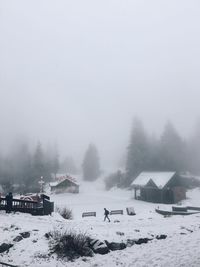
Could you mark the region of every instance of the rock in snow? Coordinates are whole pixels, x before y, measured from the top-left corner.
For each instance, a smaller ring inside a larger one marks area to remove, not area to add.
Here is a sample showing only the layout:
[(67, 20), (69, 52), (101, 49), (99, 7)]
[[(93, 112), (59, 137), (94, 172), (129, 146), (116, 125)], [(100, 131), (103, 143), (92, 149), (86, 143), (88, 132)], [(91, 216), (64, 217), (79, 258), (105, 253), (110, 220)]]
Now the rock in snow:
[(92, 239), (90, 241), (89, 240), (90, 246), (94, 253), (101, 254), (103, 255), (109, 253), (109, 250), (105, 242), (103, 242), (99, 240)]
[(20, 236), (16, 236), (13, 240), (15, 242), (20, 242), (23, 238), (21, 235)]
[(13, 248), (13, 244), (10, 244), (4, 243), (0, 245), (0, 253), (2, 253), (9, 250), (12, 246)]
[(109, 250), (114, 251), (118, 250), (122, 250), (126, 248), (126, 244), (125, 243), (121, 243), (113, 242), (109, 243), (108, 241), (105, 241), (107, 246), (108, 246)]
[(29, 238), (30, 236), (30, 232), (23, 232), (19, 234), (24, 238)]

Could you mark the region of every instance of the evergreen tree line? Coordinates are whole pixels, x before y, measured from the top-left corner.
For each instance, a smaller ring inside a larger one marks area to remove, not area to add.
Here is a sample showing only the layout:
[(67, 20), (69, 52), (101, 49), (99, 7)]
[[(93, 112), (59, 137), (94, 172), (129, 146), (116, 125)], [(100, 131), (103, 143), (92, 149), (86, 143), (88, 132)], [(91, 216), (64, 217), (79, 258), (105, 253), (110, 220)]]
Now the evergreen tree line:
[(83, 175), (84, 180), (89, 181), (94, 181), (99, 177), (101, 173), (100, 168), (100, 161), (98, 152), (97, 148), (94, 144), (90, 144), (87, 149), (85, 154), (84, 157), (82, 165)]
[(130, 142), (127, 148), (126, 170), (126, 174), (122, 180), (123, 185), (129, 185), (140, 172), (145, 171), (171, 171), (184, 172), (188, 171), (194, 174), (200, 174), (200, 122), (197, 123), (195, 130), (191, 137), (187, 139), (183, 139), (174, 126), (170, 121), (165, 125), (164, 130), (159, 139), (154, 136), (149, 136), (147, 132), (146, 132), (142, 123), (139, 119), (134, 119), (133, 126), (131, 131)]
[[(46, 183), (52, 180), (52, 173), (55, 177), (57, 173), (66, 174), (76, 174), (78, 170), (74, 161), (72, 157), (67, 156), (61, 161), (56, 147), (49, 146), (45, 151), (40, 141), (38, 143), (33, 151), (31, 151), (27, 143), (17, 144), (16, 148), (15, 146), (7, 156), (0, 156), (0, 186), (2, 186), (5, 193), (9, 191), (21, 193), (34, 192), (38, 192), (39, 188), (40, 188), (39, 183), (41, 176)], [(99, 177), (100, 173), (100, 166), (98, 152), (96, 147), (94, 144), (90, 144), (87, 149), (82, 164), (83, 178), (88, 181), (94, 181)]]
[[(200, 120), (197, 124), (194, 132), (191, 137), (186, 140), (182, 138), (171, 122), (168, 122), (165, 126), (163, 132), (159, 138), (149, 135), (145, 129), (142, 123), (139, 119), (134, 119), (130, 137), (130, 141), (127, 150), (125, 172), (118, 171), (106, 178), (106, 186), (108, 189), (114, 185), (122, 187), (129, 186), (138, 174), (143, 171), (171, 171), (184, 172), (188, 171), (194, 174), (200, 175)], [(0, 156), (0, 183), (8, 191), (13, 191), (13, 184), (18, 184), (21, 191), (27, 192), (30, 191), (37, 191), (39, 187), (38, 183), (41, 177), (47, 182), (51, 180), (51, 174), (64, 173), (77, 173), (78, 171), (72, 157), (67, 157), (60, 161), (58, 152), (55, 146), (44, 150), (40, 142), (32, 152), (27, 144), (18, 144), (17, 148), (13, 149), (11, 153), (6, 156)], [(83, 178), (88, 181), (93, 181), (97, 179), (101, 173), (100, 166), (100, 161), (97, 148), (94, 144), (90, 144), (87, 149), (82, 164)]]
[(11, 191), (15, 191), (19, 193), (30, 192), (38, 192), (39, 188), (39, 181), (43, 176), (43, 179), (46, 183), (52, 179), (52, 174), (56, 175), (58, 172), (63, 173), (75, 173), (77, 170), (74, 162), (71, 157), (67, 157), (62, 161), (60, 161), (58, 152), (56, 146), (50, 146), (45, 150), (40, 142), (38, 142), (34, 150), (32, 152), (29, 147), (27, 143), (19, 144), (15, 148), (11, 149), (11, 151), (7, 156), (0, 155), (0, 184), (5, 192)]

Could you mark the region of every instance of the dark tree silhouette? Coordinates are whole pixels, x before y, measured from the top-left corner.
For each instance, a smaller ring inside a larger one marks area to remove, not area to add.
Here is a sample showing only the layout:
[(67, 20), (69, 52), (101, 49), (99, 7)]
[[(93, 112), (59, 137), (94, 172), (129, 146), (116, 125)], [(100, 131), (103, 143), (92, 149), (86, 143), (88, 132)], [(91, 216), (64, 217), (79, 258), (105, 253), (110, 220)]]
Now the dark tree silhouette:
[(199, 119), (196, 124), (194, 132), (188, 143), (188, 155), (187, 159), (188, 163), (188, 167), (189, 171), (193, 172), (195, 174), (199, 175), (200, 173), (200, 119)]
[(185, 144), (174, 127), (171, 122), (168, 122), (165, 127), (163, 134), (161, 137), (160, 144), (159, 161), (160, 161), (158, 165), (159, 166), (161, 170), (168, 171), (184, 171), (184, 170), (186, 166), (186, 146)]
[(92, 181), (96, 180), (99, 177), (100, 173), (100, 166), (98, 152), (96, 146), (92, 144), (90, 144), (85, 154), (82, 166), (83, 170), (83, 177), (85, 180)]
[(133, 125), (131, 133), (130, 143), (128, 147), (127, 159), (126, 166), (126, 180), (124, 184), (129, 185), (136, 176), (142, 171), (143, 171), (147, 168), (148, 164), (149, 156), (149, 150), (148, 139), (147, 134), (146, 134), (142, 123), (139, 119), (135, 118), (133, 122)]

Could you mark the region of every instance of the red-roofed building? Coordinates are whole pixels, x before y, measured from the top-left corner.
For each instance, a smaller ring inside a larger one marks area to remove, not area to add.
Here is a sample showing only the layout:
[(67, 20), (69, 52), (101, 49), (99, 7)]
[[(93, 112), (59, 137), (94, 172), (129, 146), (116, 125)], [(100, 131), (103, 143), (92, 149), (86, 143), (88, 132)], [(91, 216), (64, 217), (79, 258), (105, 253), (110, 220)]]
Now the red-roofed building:
[(79, 185), (76, 180), (76, 179), (68, 175), (60, 175), (62, 176), (57, 176), (55, 181), (50, 183), (51, 192), (58, 193), (62, 193), (66, 192), (71, 193), (79, 193)]

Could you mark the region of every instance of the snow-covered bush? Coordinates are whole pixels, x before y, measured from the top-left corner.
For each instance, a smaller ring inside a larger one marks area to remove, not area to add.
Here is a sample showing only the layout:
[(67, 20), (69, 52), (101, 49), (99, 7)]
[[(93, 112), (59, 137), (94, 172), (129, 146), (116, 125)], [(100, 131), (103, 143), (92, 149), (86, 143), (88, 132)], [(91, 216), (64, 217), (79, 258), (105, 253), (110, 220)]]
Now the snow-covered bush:
[(49, 243), (51, 253), (56, 253), (59, 258), (66, 258), (71, 261), (80, 257), (85, 256), (93, 256), (93, 252), (89, 246), (89, 238), (86, 234), (82, 233), (78, 233), (70, 231), (63, 232), (63, 233), (57, 230), (54, 231), (49, 233), (49, 238), (50, 236)]
[(64, 219), (71, 220), (73, 219), (73, 214), (72, 210), (66, 207), (62, 208), (58, 207), (56, 207), (56, 212), (58, 212)]

